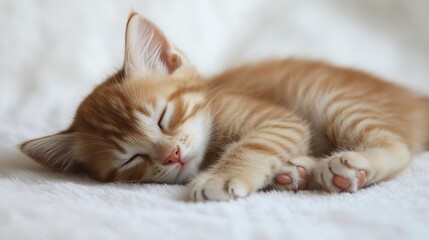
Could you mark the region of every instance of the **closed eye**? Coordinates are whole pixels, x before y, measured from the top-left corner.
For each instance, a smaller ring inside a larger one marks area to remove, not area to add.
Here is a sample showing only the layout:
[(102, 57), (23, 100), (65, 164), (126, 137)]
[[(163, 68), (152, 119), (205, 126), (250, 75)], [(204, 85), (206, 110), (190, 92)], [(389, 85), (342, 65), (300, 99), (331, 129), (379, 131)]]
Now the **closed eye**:
[(161, 115), (158, 121), (158, 125), (161, 130), (164, 130), (164, 126), (162, 125), (162, 121), (164, 117), (167, 110), (167, 107), (165, 107), (162, 113), (161, 114)]
[(131, 163), (135, 160), (138, 160), (136, 159), (140, 157), (144, 159), (148, 156), (145, 154), (136, 154), (133, 156), (125, 162), (122, 164), (121, 164), (120, 168), (121, 168)]

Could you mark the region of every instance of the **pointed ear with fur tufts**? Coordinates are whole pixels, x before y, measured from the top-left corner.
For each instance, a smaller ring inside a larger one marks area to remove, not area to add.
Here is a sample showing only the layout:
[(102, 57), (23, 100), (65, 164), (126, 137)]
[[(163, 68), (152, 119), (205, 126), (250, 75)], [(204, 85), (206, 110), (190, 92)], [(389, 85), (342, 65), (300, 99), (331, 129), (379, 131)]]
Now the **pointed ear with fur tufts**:
[(43, 165), (51, 168), (58, 171), (71, 171), (75, 170), (78, 164), (77, 155), (75, 150), (76, 142), (78, 137), (78, 133), (74, 132), (67, 133), (63, 132), (57, 134), (31, 140), (23, 143), (20, 146), (21, 151), (29, 157), (39, 163)]
[(185, 55), (171, 45), (160, 29), (154, 24), (140, 15), (132, 13), (128, 20), (126, 32), (125, 47), (125, 53), (124, 68), (126, 76), (143, 76), (149, 74), (166, 75), (171, 74), (179, 68), (190, 63), (189, 62)]

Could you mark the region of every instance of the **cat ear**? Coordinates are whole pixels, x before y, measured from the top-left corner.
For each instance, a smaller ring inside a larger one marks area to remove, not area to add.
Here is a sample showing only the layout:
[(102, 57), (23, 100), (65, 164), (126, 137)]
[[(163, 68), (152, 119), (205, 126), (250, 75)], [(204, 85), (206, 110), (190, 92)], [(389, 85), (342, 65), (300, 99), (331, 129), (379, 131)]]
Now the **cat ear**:
[(126, 38), (124, 68), (126, 76), (154, 74), (170, 74), (187, 62), (187, 58), (170, 44), (160, 29), (154, 24), (140, 15), (134, 13), (130, 15), (127, 25), (126, 34)]
[(78, 137), (78, 133), (74, 132), (70, 133), (61, 133), (40, 138), (28, 141), (24, 143), (20, 146), (22, 152), (37, 162), (41, 164), (59, 171), (68, 171), (73, 169), (78, 162), (74, 148)]

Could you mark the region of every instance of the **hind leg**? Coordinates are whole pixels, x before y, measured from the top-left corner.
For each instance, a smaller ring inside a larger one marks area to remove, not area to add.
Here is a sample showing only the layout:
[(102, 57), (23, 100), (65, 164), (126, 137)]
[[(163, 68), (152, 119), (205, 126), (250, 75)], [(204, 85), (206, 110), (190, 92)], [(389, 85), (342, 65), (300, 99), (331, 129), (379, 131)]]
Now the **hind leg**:
[(347, 191), (348, 192), (355, 192), (362, 187), (370, 185), (379, 182), (392, 176), (405, 168), (409, 164), (411, 157), (410, 151), (404, 142), (398, 136), (393, 133), (385, 132), (380, 130), (365, 134), (360, 145), (353, 147), (351, 151), (343, 151), (337, 152), (326, 158), (320, 161), (314, 172), (314, 176), (317, 183), (324, 189), (331, 192)]

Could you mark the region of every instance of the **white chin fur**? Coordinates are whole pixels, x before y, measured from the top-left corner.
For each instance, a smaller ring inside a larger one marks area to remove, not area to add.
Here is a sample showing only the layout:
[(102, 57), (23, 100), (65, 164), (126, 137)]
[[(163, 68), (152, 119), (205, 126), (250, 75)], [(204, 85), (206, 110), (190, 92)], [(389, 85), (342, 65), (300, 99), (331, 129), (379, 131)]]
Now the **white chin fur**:
[(198, 174), (200, 165), (202, 161), (207, 148), (210, 136), (212, 120), (204, 114), (199, 114), (182, 125), (181, 131), (189, 136), (189, 142), (186, 146), (182, 146), (184, 155), (190, 154), (195, 156), (188, 162), (186, 167), (178, 176), (177, 181), (181, 183), (187, 182), (194, 178)]

